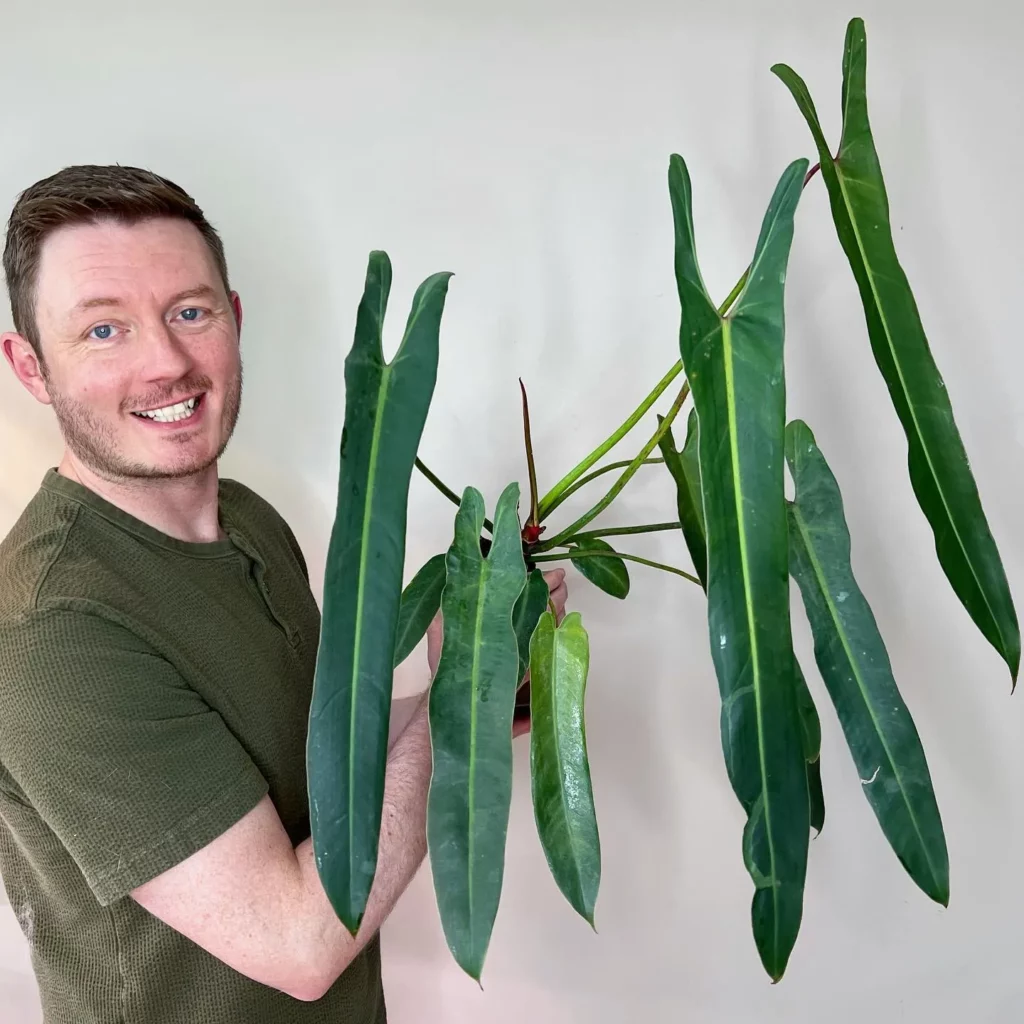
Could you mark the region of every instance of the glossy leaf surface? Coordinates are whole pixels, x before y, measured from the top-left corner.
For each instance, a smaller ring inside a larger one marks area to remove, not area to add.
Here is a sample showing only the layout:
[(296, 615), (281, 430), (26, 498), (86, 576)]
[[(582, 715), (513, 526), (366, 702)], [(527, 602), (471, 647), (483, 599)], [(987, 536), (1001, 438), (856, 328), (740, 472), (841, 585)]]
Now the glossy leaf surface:
[(436, 897), (446, 940), (456, 961), (471, 977), (480, 978), (500, 898), (512, 780), (512, 726), (519, 659), (511, 612), (527, 581), (517, 512), (518, 484), (508, 485), (495, 508), (493, 541), (485, 558), (478, 543), (485, 513), (481, 493), (467, 487), (456, 519), (454, 540), (446, 559), (447, 578), (442, 598), (444, 636), (439, 664), (428, 701), (433, 764), (427, 811), (427, 839)]
[(396, 638), (405, 555), (406, 515), (410, 477), (436, 379), (440, 322), (450, 274), (429, 277), (415, 293), (401, 346), (390, 364), (383, 359), (382, 333), (391, 281), (391, 264), (385, 252), (373, 252), (370, 258), (352, 346), (345, 363), (346, 408), (341, 444), (337, 508), (326, 561), (321, 634), (309, 720), (306, 756), (312, 837), (316, 864), (323, 886), (340, 920), (355, 934), (361, 920), (376, 869), (378, 839), (381, 819)]
[(423, 637), (440, 607), (441, 595), (445, 581), (445, 555), (442, 553), (434, 556), (425, 563), (408, 584), (402, 594), (396, 637), (396, 645), (394, 663), (396, 667), (409, 656)]
[(853, 575), (850, 559), (850, 539), (838, 486), (807, 425), (796, 420), (787, 427), (787, 455), (797, 494), (789, 510), (791, 571), (800, 588), (813, 633), (817, 664), (834, 704), (861, 779), (862, 788), (891, 846), (915, 882), (933, 899), (945, 906), (949, 893), (947, 847), (923, 749), (911, 716), (894, 681), (888, 655), (872, 612)]
[(805, 82), (790, 68), (780, 64), (772, 69), (790, 90), (814, 137), (839, 239), (848, 258), (861, 295), (872, 349), (907, 438), (910, 479), (915, 495), (933, 530), (938, 558), (950, 584), (982, 633), (1004, 658), (1016, 682), (1020, 657), (1019, 625), (1002, 563), (988, 524), (943, 379), (933, 358), (911, 288), (895, 251), (885, 186), (869, 123), (866, 93), (866, 38), (862, 19), (849, 22), (844, 53), (842, 101), (843, 121), (838, 157), (832, 159)]
[(669, 177), (676, 235), (676, 277), (682, 309), (680, 348), (699, 423), (698, 449), (708, 550), (707, 589), (711, 648), (722, 700), (721, 730), (726, 763), (732, 786), (748, 816), (743, 843), (745, 863), (756, 887), (751, 911), (755, 941), (765, 969), (775, 981), (782, 976), (799, 930), (809, 837), (809, 801), (801, 729), (796, 706), (789, 610), (787, 535), (784, 484), (785, 389), (783, 375), (784, 321), (784, 283), (796, 207), (808, 161), (794, 161), (781, 177), (766, 213), (746, 284), (729, 316), (720, 316), (701, 279), (695, 250), (690, 179), (682, 158), (672, 156)]
[(575, 568), (588, 580), (604, 592), (616, 598), (623, 599), (628, 595), (630, 586), (629, 575), (624, 560), (617, 555), (613, 547), (607, 542), (595, 537), (588, 537), (584, 542), (571, 544), (570, 550), (607, 551), (609, 555), (596, 555), (584, 558), (579, 558), (573, 561)]
[(575, 910), (593, 926), (601, 872), (600, 843), (587, 753), (584, 704), (589, 661), (589, 639), (578, 612), (570, 612), (557, 628), (551, 611), (543, 613), (531, 643), (531, 772), (533, 805), (538, 831), (549, 867), (560, 890)]
[(804, 756), (807, 767), (807, 776), (809, 795), (810, 825), (819, 834), (823, 828), (825, 816), (824, 796), (822, 787), (820, 765), (821, 735), (820, 720), (805, 678), (799, 665), (794, 658), (797, 704), (800, 721)]

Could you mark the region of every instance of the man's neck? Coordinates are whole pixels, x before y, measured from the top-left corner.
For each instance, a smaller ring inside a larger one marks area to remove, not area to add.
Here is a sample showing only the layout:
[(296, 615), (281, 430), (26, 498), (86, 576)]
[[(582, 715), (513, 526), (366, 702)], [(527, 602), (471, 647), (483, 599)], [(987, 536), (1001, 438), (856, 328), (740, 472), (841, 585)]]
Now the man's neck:
[(67, 450), (56, 470), (62, 475), (76, 481), (117, 507), (163, 533), (182, 541), (204, 543), (224, 539), (225, 535), (219, 523), (218, 476), (216, 462), (204, 471), (191, 476), (171, 479), (155, 479), (111, 480), (96, 473)]

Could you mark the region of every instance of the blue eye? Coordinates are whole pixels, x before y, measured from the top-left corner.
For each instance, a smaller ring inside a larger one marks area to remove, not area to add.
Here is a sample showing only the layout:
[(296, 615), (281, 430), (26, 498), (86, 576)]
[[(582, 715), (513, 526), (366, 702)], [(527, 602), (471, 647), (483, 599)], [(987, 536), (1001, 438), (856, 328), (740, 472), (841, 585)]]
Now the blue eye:
[(93, 337), (97, 340), (108, 340), (111, 338), (114, 328), (111, 324), (103, 324), (95, 327), (90, 331), (90, 337)]
[(190, 308), (183, 309), (180, 314), (182, 318), (189, 322), (196, 322), (201, 316), (203, 311), (196, 307), (188, 307)]

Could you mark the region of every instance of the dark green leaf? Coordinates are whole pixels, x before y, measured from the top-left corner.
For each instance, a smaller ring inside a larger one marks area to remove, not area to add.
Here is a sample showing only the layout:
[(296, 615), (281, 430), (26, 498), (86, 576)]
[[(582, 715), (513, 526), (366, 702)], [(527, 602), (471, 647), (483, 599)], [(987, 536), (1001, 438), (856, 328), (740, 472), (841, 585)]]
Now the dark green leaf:
[(933, 899), (945, 905), (948, 901), (948, 858), (942, 826), (924, 754), (914, 723), (893, 678), (888, 655), (872, 612), (853, 575), (850, 559), (850, 539), (838, 486), (807, 425), (796, 420), (787, 427), (786, 453), (795, 485), (795, 502), (789, 507), (791, 571), (800, 588), (814, 637), (816, 660), (838, 714), (865, 793), (891, 846), (915, 882)]
[(819, 718), (805, 678), (799, 665), (794, 658), (797, 706), (800, 720), (803, 750), (806, 763), (810, 805), (810, 825), (820, 834), (824, 824), (825, 811), (820, 769), (821, 732)]
[(570, 545), (570, 550), (580, 551), (608, 550), (608, 557), (601, 555), (573, 560), (573, 564), (582, 575), (601, 590), (613, 597), (623, 599), (629, 594), (630, 582), (628, 572), (625, 563), (616, 553), (611, 545), (597, 537), (589, 537), (583, 542)]
[(518, 667), (517, 643), (511, 613), (527, 581), (517, 513), (518, 485), (510, 484), (501, 495), (495, 512), (493, 541), (486, 559), (478, 543), (484, 515), (483, 499), (476, 489), (466, 488), (456, 520), (454, 540), (446, 558), (447, 578), (442, 598), (444, 635), (440, 660), (429, 698), (429, 717), (433, 762), (427, 812), (427, 835), (434, 885), (443, 929), (452, 955), (464, 970), (479, 981), (500, 898), (512, 780), (512, 726)]
[(390, 364), (383, 361), (382, 332), (391, 281), (391, 264), (385, 252), (373, 252), (370, 259), (352, 347), (345, 363), (346, 409), (342, 436), (337, 508), (326, 561), (321, 634), (308, 729), (307, 766), (312, 838), (319, 877), (337, 915), (351, 932), (357, 932), (375, 875), (386, 763), (393, 670), (404, 564), (407, 504), (411, 472), (436, 380), (439, 330), (450, 274), (436, 274), (417, 289), (400, 349)]
[(862, 19), (849, 22), (844, 55), (842, 102), (843, 124), (838, 158), (832, 159), (805, 82), (790, 68), (779, 64), (772, 69), (791, 91), (814, 136), (839, 238), (847, 255), (861, 295), (873, 352), (907, 437), (910, 478), (916, 497), (932, 528), (940, 563), (954, 590), (982, 633), (1004, 658), (1016, 682), (1020, 657), (1020, 636), (1018, 622), (1002, 563), (988, 524), (943, 380), (929, 347), (916, 303), (893, 243), (886, 190), (869, 123), (866, 93), (866, 38)]
[(395, 667), (409, 656), (423, 637), (440, 607), (441, 595), (445, 581), (445, 554), (434, 555), (421, 568), (406, 587), (402, 594), (396, 637)]
[(700, 425), (698, 446), (708, 551), (707, 588), (711, 648), (723, 703), (721, 721), (723, 747), (731, 783), (748, 816), (743, 845), (746, 865), (755, 885), (752, 914), (755, 941), (766, 970), (775, 981), (782, 977), (800, 926), (810, 826), (807, 781), (795, 695), (789, 601), (783, 447), (785, 419), (783, 292), (795, 211), (808, 161), (794, 161), (783, 174), (766, 213), (745, 287), (729, 316), (721, 317), (702, 283), (695, 253), (689, 174), (681, 157), (672, 156), (669, 177), (676, 236), (676, 276), (682, 308), (680, 349)]
[(593, 926), (601, 872), (600, 845), (587, 754), (584, 703), (589, 660), (589, 639), (578, 612), (569, 613), (558, 628), (550, 611), (543, 613), (531, 642), (531, 769), (533, 804), (538, 831), (549, 867), (560, 890), (577, 912)]
[(686, 440), (682, 451), (677, 451), (670, 426), (660, 439), (659, 445), (666, 464), (676, 484), (678, 513), (683, 534), (696, 574), (705, 590), (707, 586), (707, 554), (698, 452), (698, 431), (696, 409), (691, 409), (688, 421)]
[(519, 597), (513, 611), (513, 627), (517, 641), (519, 660), (519, 669), (518, 682), (522, 681), (529, 667), (531, 638), (538, 622), (547, 607), (550, 592), (542, 571), (534, 568), (529, 574), (526, 585)]
[(825, 820), (825, 806), (821, 775), (820, 758), (807, 763), (807, 774), (809, 794), (810, 818), (810, 825), (819, 835), (822, 830)]

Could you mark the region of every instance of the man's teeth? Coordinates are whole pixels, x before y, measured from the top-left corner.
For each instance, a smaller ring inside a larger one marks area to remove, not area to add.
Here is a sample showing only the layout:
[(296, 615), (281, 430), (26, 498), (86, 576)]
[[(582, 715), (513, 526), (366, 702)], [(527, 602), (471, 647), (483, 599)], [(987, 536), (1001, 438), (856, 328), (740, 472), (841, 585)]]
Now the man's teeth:
[(193, 414), (199, 396), (164, 408), (136, 413), (136, 415), (148, 418), (158, 422), (173, 422), (189, 418)]

